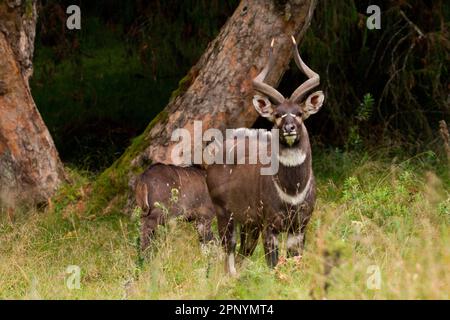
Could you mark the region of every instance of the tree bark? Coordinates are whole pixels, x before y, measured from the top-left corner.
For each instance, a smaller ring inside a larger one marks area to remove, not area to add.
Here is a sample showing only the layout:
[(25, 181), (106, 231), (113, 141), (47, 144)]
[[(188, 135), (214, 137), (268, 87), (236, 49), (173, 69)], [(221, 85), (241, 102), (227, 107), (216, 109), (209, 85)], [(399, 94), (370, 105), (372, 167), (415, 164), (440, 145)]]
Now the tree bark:
[(30, 92), (28, 81), (32, 73), (32, 60), (34, 48), (35, 29), (37, 17), (36, 1), (6, 0), (8, 1), (0, 1), (0, 205), (14, 207), (20, 203), (39, 203), (48, 200), (64, 177), (63, 167), (52, 139), (37, 109)]
[(180, 83), (180, 88), (174, 93), (174, 97), (162, 112), (134, 142), (116, 163), (101, 176), (99, 188), (106, 189), (106, 185), (114, 187), (109, 189), (110, 196), (129, 190), (122, 185), (125, 183), (132, 187), (135, 175), (150, 163), (172, 163), (171, 152), (176, 143), (170, 141), (172, 132), (179, 127), (187, 129), (192, 133), (194, 120), (202, 120), (204, 131), (211, 127), (223, 130), (227, 128), (248, 127), (254, 123), (258, 116), (252, 105), (251, 99), (254, 93), (251, 79), (260, 71), (267, 61), (271, 39), (276, 38), (275, 50), (276, 62), (268, 76), (266, 82), (273, 85), (277, 84), (288, 66), (292, 56), (292, 43), (290, 39), (292, 34), (300, 41), (309, 26), (317, 0), (242, 0), (232, 16), (222, 28), (218, 36), (210, 44), (198, 62)]

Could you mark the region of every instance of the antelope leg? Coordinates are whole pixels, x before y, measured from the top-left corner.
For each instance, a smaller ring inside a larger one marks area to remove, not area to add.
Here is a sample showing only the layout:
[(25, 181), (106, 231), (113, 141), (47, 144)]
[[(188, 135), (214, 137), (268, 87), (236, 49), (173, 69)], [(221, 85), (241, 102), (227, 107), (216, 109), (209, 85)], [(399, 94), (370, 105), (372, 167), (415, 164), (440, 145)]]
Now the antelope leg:
[(235, 249), (236, 245), (235, 230), (234, 222), (230, 214), (228, 214), (225, 210), (221, 208), (218, 212), (218, 223), (219, 235), (221, 239), (226, 254), (225, 269), (230, 275), (235, 275), (237, 274), (235, 266)]
[(211, 220), (201, 219), (196, 221), (197, 232), (198, 232), (200, 242), (204, 245), (213, 240), (214, 236), (211, 230)]
[(240, 255), (248, 257), (249, 256), (251, 256), (256, 248), (258, 242), (259, 236), (259, 229), (256, 227), (251, 225), (247, 225), (243, 224), (241, 228), (240, 238), (241, 238), (240, 250), (239, 251)]
[(277, 265), (278, 261), (278, 242), (277, 235), (274, 231), (270, 229), (266, 229), (263, 236), (264, 240), (264, 246), (266, 261), (269, 267), (273, 268)]
[(157, 208), (153, 208), (155, 209), (150, 210), (148, 215), (141, 217), (141, 250), (143, 251), (149, 247), (152, 238), (157, 227), (161, 222), (162, 214), (163, 214), (161, 210)]
[(288, 234), (287, 245), (287, 253), (288, 257), (290, 257), (301, 256), (303, 252), (305, 240), (305, 235), (303, 231), (298, 231), (300, 232), (293, 233), (289, 232)]

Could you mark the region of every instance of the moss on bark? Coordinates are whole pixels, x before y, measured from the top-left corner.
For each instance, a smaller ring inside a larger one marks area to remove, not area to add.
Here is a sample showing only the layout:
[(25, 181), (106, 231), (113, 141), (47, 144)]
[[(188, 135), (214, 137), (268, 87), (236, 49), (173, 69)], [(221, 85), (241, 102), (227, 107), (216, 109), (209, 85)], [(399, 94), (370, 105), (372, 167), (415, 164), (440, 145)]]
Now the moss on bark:
[(131, 144), (120, 158), (109, 168), (102, 173), (96, 180), (93, 185), (92, 196), (87, 209), (87, 214), (93, 214), (99, 212), (103, 212), (108, 206), (112, 206), (109, 211), (120, 211), (125, 205), (126, 201), (130, 195), (129, 180), (132, 175), (137, 175), (143, 172), (149, 163), (137, 164), (133, 164), (133, 160), (148, 147), (149, 143), (148, 138), (150, 130), (158, 123), (165, 120), (168, 116), (167, 111), (163, 110), (152, 120), (143, 133), (134, 139)]

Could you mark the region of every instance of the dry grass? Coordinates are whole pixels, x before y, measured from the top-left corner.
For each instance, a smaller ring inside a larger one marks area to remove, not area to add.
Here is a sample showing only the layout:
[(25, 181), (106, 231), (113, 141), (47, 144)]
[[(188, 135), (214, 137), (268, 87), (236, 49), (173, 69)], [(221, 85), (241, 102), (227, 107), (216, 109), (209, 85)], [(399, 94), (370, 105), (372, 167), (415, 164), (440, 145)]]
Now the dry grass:
[[(77, 206), (58, 206), (58, 201), (52, 209), (45, 212), (34, 211), (18, 214), (15, 222), (11, 223), (2, 212), (0, 223), (0, 298), (13, 299), (33, 298), (54, 299), (176, 299), (180, 298), (201, 299), (449, 299), (450, 287), (450, 250), (449, 227), (450, 207), (448, 175), (438, 177), (435, 173), (407, 164), (391, 164), (365, 159), (343, 167), (339, 176), (320, 177), (318, 205), (308, 231), (307, 248), (301, 261), (285, 260), (274, 270), (269, 270), (265, 264), (261, 244), (253, 257), (240, 265), (238, 278), (231, 278), (223, 273), (223, 255), (220, 247), (212, 245), (207, 252), (202, 253), (192, 226), (176, 220), (159, 230), (157, 250), (146, 256), (143, 265), (139, 266), (136, 248), (136, 223), (122, 215), (84, 219), (77, 214)], [(81, 269), (81, 289), (69, 290), (65, 282), (70, 275), (65, 272), (69, 265), (78, 265)], [(380, 273), (379, 289), (370, 288), (373, 272), (378, 269)], [(331, 162), (324, 161), (315, 171)]]

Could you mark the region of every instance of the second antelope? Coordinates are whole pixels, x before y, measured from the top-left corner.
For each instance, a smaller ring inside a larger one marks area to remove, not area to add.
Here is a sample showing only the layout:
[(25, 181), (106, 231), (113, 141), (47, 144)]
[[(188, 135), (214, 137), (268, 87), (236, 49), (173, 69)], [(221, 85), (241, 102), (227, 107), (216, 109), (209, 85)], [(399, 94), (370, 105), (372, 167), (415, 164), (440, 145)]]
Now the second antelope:
[(235, 274), (236, 222), (241, 225), (240, 240), (241, 238), (240, 255), (249, 256), (255, 251), (260, 232), (262, 234), (266, 259), (269, 267), (274, 267), (278, 262), (278, 242), (277, 237), (280, 232), (288, 232), (287, 246), (288, 256), (301, 256), (305, 240), (305, 230), (313, 211), (316, 197), (316, 186), (312, 166), (311, 148), (308, 133), (304, 122), (309, 116), (318, 112), (324, 102), (324, 93), (317, 91), (304, 98), (308, 91), (319, 85), (319, 75), (310, 69), (301, 59), (295, 40), (292, 36), (295, 63), (309, 79), (299, 86), (290, 97), (286, 98), (274, 88), (265, 83), (264, 80), (273, 64), (273, 39), (270, 47), (268, 64), (253, 80), (254, 88), (265, 96), (254, 95), (253, 104), (258, 113), (272, 122), (279, 131), (279, 150), (277, 158), (279, 162), (279, 171), (272, 175), (260, 175), (261, 164), (216, 164), (207, 167), (207, 184), (216, 209), (220, 238), (227, 254), (226, 268), (229, 273)]
[(158, 225), (163, 224), (170, 218), (180, 216), (184, 217), (187, 221), (195, 221), (201, 242), (206, 243), (214, 238), (211, 229), (211, 223), (214, 216), (214, 208), (210, 198), (205, 180), (205, 171), (194, 167), (179, 167), (171, 165), (157, 164), (152, 164), (138, 179), (136, 185), (136, 201), (138, 205), (142, 210), (142, 215), (141, 246), (142, 250), (146, 249), (149, 245), (152, 237)]

